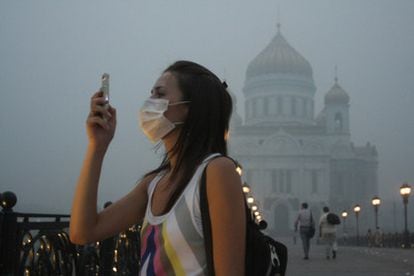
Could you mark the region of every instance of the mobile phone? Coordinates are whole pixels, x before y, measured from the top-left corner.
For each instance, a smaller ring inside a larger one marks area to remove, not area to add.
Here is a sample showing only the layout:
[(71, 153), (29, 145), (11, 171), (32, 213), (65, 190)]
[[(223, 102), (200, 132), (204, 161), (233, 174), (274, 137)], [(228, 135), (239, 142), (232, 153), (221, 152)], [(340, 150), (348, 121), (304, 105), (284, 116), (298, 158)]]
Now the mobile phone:
[(109, 81), (110, 75), (106, 73), (103, 73), (101, 79), (101, 89), (100, 89), (103, 93), (103, 95), (106, 101), (106, 104), (103, 106), (106, 108), (108, 108), (109, 102)]

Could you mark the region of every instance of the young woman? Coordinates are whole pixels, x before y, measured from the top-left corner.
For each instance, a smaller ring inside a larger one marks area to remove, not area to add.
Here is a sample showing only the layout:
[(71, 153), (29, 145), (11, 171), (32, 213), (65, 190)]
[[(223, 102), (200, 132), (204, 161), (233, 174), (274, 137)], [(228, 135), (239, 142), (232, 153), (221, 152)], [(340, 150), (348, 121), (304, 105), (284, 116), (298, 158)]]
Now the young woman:
[(231, 98), (224, 84), (210, 71), (201, 65), (187, 61), (177, 61), (165, 70), (152, 89), (150, 97), (143, 105), (140, 111), (140, 124), (143, 131), (152, 142), (162, 141), (166, 151), (163, 159), (159, 167), (147, 173), (136, 187), (125, 196), (99, 213), (97, 211), (97, 193), (100, 173), (105, 153), (114, 135), (116, 124), (116, 110), (112, 107), (104, 108), (106, 103), (101, 92), (97, 92), (91, 99), (91, 109), (87, 121), (88, 145), (84, 162), (74, 196), (70, 225), (70, 237), (73, 243), (84, 244), (101, 240), (114, 235), (138, 223), (142, 224), (141, 241), (141, 275), (205, 275), (207, 271), (199, 199), (199, 182), (202, 172), (206, 168), (207, 195), (211, 222), (214, 268), (216, 275), (244, 275), (245, 241), (245, 222), (244, 198), (241, 188), (241, 181), (234, 164), (227, 156), (227, 146), (226, 142), (232, 108)]

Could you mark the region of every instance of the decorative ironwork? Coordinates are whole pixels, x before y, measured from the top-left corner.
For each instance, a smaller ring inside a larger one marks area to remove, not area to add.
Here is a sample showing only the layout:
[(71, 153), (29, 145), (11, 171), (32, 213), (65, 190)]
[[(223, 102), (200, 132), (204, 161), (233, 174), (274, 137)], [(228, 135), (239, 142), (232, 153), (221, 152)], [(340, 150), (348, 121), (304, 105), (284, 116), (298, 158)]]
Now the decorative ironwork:
[(138, 237), (140, 232), (140, 226), (134, 226), (127, 231), (120, 234), (117, 238), (114, 252), (115, 252), (113, 267), (113, 271), (118, 273), (116, 275), (138, 275), (139, 267), (140, 256), (139, 254), (140, 250), (140, 246)]
[(49, 231), (48, 233), (40, 232), (33, 238), (30, 232), (26, 232), (23, 236), (21, 247), (19, 266), (19, 275), (71, 275), (74, 268), (74, 263), (76, 256), (76, 252), (73, 245), (69, 242), (69, 238), (66, 232), (60, 231)]
[(13, 208), (17, 201), (17, 197), (11, 192), (0, 193), (0, 205), (4, 208), (0, 213), (0, 275), (7, 275), (71, 275), (99, 276), (126, 275), (137, 275), (139, 270), (139, 262), (140, 242), (139, 238), (140, 226), (134, 226), (118, 235), (99, 242), (82, 246), (75, 245), (70, 242), (68, 231), (70, 215), (21, 213), (13, 212)]
[[(375, 237), (375, 233), (361, 237), (359, 237), (359, 245), (358, 245), (356, 236), (345, 237), (347, 238), (342, 237), (337, 239), (340, 245), (351, 246), (375, 247), (398, 248), (406, 248), (405, 243), (406, 245), (406, 237), (405, 233), (400, 233), (397, 232), (393, 233), (385, 233)], [(409, 247), (407, 248), (414, 248), (414, 232), (409, 235), (409, 243), (408, 241)]]

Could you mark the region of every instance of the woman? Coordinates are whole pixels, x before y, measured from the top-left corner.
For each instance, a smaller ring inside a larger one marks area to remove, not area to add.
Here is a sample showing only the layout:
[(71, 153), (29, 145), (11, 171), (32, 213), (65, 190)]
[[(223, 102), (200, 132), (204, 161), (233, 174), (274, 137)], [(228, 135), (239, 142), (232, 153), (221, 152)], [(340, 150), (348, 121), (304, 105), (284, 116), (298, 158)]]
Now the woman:
[(159, 167), (147, 173), (137, 186), (125, 196), (97, 214), (97, 193), (100, 173), (105, 153), (114, 135), (116, 123), (116, 110), (112, 107), (104, 108), (106, 103), (101, 92), (97, 92), (91, 99), (91, 110), (87, 120), (88, 145), (84, 162), (74, 196), (70, 226), (70, 236), (73, 243), (82, 244), (98, 241), (114, 235), (138, 223), (142, 224), (141, 243), (141, 275), (203, 275), (207, 273), (199, 204), (199, 181), (202, 171), (206, 166), (207, 193), (211, 223), (215, 275), (244, 275), (245, 229), (245, 222), (244, 198), (241, 189), (241, 180), (236, 172), (234, 163), (226, 157), (227, 147), (226, 141), (232, 109), (231, 98), (224, 84), (209, 70), (195, 63), (187, 61), (178, 61), (167, 68), (156, 82), (151, 92), (151, 96), (144, 104), (140, 112), (140, 124), (143, 131), (152, 142), (162, 141), (165, 147), (166, 153)]

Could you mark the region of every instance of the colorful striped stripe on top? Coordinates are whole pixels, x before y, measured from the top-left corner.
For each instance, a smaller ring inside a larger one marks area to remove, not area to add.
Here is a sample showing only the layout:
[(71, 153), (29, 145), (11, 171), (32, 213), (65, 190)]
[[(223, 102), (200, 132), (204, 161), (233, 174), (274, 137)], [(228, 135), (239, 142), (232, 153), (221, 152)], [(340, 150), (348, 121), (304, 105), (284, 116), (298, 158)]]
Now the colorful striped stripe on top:
[(161, 216), (154, 216), (151, 210), (152, 196), (156, 186), (163, 175), (162, 172), (154, 178), (150, 184), (148, 190), (148, 200), (145, 218), (141, 232), (141, 268), (140, 275), (206, 275), (206, 261), (199, 201), (199, 181), (202, 173), (210, 158), (216, 155), (216, 154), (207, 158), (197, 169), (194, 175), (181, 195), (168, 213)]

